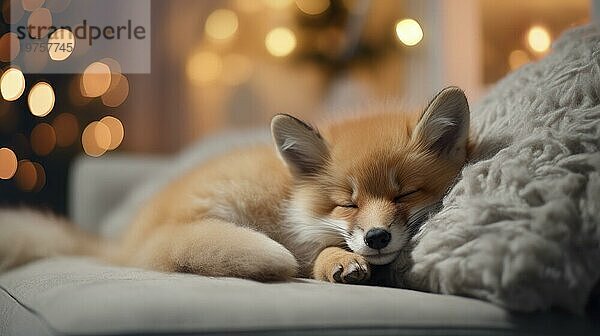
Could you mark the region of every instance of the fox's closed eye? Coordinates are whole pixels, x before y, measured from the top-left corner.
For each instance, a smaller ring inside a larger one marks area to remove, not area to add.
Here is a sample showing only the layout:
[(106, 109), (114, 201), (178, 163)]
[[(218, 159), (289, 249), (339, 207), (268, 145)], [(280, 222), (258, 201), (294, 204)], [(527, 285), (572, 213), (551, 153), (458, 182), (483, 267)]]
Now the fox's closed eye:
[(346, 208), (358, 208), (358, 206), (356, 204), (352, 203), (345, 203), (344, 204), (340, 204), (336, 205), (339, 207)]
[(416, 189), (405, 192), (395, 197), (394, 200), (395, 203), (400, 203), (406, 199), (408, 197), (420, 192), (420, 189)]

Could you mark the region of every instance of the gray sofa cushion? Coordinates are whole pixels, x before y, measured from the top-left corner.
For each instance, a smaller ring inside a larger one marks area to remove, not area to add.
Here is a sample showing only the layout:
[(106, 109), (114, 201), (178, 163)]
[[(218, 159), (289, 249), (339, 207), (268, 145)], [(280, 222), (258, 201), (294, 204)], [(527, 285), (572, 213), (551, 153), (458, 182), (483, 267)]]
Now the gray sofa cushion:
[(167, 274), (137, 269), (108, 266), (86, 258), (68, 258), (64, 257), (38, 261), (4, 274), (0, 276), (1, 335), (35, 335), (39, 334), (98, 335), (180, 334), (203, 333), (223, 334), (241, 332), (245, 334), (289, 334), (301, 332), (310, 334), (429, 335), (461, 335), (466, 334), (499, 335), (528, 333), (543, 334), (585, 334), (594, 331), (591, 323), (576, 317), (550, 314), (518, 316), (486, 302), (453, 296), (445, 296), (391, 288), (339, 285), (307, 280), (298, 280), (291, 283), (264, 284), (245, 280), (228, 278), (209, 278), (186, 274)]
[(94, 158), (86, 156), (79, 157), (73, 164), (70, 172), (69, 195), (69, 217), (79, 226), (89, 232), (100, 233), (102, 229), (101, 221), (116, 208), (123, 204), (132, 190), (146, 184), (148, 180), (158, 175), (169, 162), (163, 157), (158, 157), (113, 153), (100, 158)]

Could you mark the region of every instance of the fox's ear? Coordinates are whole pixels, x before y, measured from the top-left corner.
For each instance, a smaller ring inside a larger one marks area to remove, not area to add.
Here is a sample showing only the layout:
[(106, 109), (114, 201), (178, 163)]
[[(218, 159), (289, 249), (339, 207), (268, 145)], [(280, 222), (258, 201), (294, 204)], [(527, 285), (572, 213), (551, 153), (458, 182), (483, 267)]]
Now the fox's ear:
[(300, 120), (289, 115), (281, 114), (274, 116), (271, 122), (271, 132), (278, 152), (293, 174), (299, 177), (313, 175), (325, 165), (329, 157), (329, 152), (326, 143), (317, 130)]
[(455, 160), (461, 162), (466, 159), (468, 133), (469, 131), (470, 117), (469, 108), (466, 96), (462, 90), (456, 87), (448, 87), (439, 92), (424, 111), (413, 132), (412, 139), (419, 146), (433, 152), (446, 157), (451, 160)]

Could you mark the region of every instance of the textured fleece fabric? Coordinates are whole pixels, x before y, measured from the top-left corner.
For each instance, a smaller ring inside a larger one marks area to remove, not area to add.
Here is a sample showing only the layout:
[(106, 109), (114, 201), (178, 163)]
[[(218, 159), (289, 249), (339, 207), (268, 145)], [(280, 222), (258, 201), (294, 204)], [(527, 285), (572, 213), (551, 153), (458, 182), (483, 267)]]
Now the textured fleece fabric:
[(560, 307), (576, 312), (582, 312), (600, 273), (600, 26), (586, 26), (566, 32), (554, 45), (550, 54), (538, 62), (526, 65), (500, 81), (472, 111), (472, 128), (477, 146), (471, 163), (463, 170), (461, 178), (445, 197), (442, 210), (425, 222), (413, 240), (414, 249), (399, 259), (394, 266), (397, 285), (439, 293), (469, 296), (487, 300), (513, 310), (528, 311)]

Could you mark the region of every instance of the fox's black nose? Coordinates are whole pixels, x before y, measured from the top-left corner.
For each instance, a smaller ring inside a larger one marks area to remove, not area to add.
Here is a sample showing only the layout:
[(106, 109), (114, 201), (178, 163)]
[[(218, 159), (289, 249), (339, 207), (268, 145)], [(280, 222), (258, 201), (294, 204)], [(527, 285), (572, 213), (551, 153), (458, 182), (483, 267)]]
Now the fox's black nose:
[(364, 240), (367, 246), (374, 249), (381, 249), (387, 246), (391, 240), (391, 233), (385, 229), (377, 228), (373, 228), (368, 231), (365, 235)]

